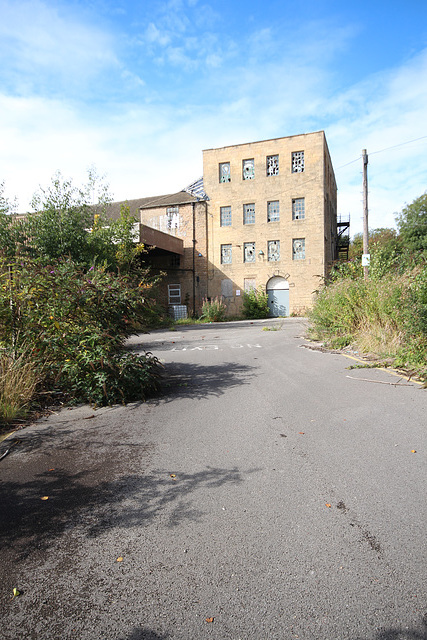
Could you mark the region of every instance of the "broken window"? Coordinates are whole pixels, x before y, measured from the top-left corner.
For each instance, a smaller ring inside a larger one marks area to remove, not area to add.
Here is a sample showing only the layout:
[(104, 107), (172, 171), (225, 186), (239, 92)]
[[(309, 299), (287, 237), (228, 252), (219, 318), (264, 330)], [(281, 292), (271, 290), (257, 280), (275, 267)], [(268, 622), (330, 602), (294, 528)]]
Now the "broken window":
[(227, 206), (225, 207), (221, 207), (220, 210), (220, 226), (224, 227), (225, 226), (231, 226), (232, 222), (231, 217), (231, 206)]
[(179, 284), (171, 284), (169, 285), (168, 286), (168, 294), (169, 304), (181, 304), (181, 285)]
[(255, 207), (254, 203), (250, 203), (252, 204), (244, 204), (243, 207), (243, 224), (254, 224), (255, 222)]
[(305, 239), (294, 239), (292, 248), (293, 252), (293, 260), (301, 260), (305, 259)]
[(244, 243), (244, 262), (247, 263), (255, 262), (255, 242), (251, 242), (247, 243)]
[(231, 180), (230, 165), (229, 161), (225, 163), (220, 163), (219, 166), (219, 182), (221, 183), (230, 182)]
[(304, 219), (305, 217), (305, 199), (303, 198), (296, 198), (292, 200), (292, 218), (293, 220), (297, 220)]
[(279, 201), (272, 201), (267, 203), (267, 220), (268, 222), (279, 221), (280, 219), (280, 212)]
[(304, 172), (304, 151), (301, 151), (297, 152), (293, 152), (292, 155), (292, 171), (293, 173), (298, 172)]
[(225, 245), (221, 245), (221, 264), (231, 264), (232, 262), (232, 245), (230, 244), (223, 244)]
[(281, 241), (278, 240), (274, 241), (268, 241), (268, 261), (279, 261), (280, 259), (280, 242)]
[(278, 175), (279, 173), (279, 157), (278, 155), (274, 155), (272, 156), (267, 156), (266, 161), (266, 168), (267, 176)]
[(247, 160), (243, 160), (243, 180), (250, 180), (254, 178), (254, 159), (249, 159)]
[(173, 207), (168, 207), (166, 210), (167, 224), (167, 228), (170, 229), (175, 229), (179, 228), (179, 209), (178, 205)]

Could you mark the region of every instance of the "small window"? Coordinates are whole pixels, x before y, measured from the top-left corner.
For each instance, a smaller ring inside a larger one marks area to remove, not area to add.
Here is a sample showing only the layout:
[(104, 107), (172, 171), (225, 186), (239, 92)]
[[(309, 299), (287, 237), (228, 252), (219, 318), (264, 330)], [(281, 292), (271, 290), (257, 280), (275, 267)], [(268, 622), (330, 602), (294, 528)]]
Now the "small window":
[(250, 159), (246, 160), (243, 160), (243, 180), (250, 180), (254, 179), (254, 159)]
[(231, 206), (227, 206), (225, 207), (221, 207), (220, 210), (220, 226), (223, 227), (227, 226), (231, 226), (232, 222), (231, 215)]
[(230, 163), (228, 162), (226, 163), (220, 163), (219, 166), (219, 181), (220, 183), (231, 182)]
[(295, 173), (304, 172), (304, 151), (300, 151), (298, 152), (293, 152), (292, 155), (292, 172)]
[(279, 157), (278, 155), (274, 155), (272, 156), (267, 156), (266, 161), (266, 170), (267, 176), (278, 175), (279, 173)]
[(221, 245), (221, 264), (231, 264), (232, 262), (232, 245), (230, 244), (223, 244), (225, 245)]
[(292, 220), (300, 220), (305, 218), (305, 199), (303, 198), (296, 198), (292, 200)]
[(178, 268), (180, 265), (180, 255), (178, 254), (172, 254), (171, 258), (170, 259), (170, 266), (173, 267)]
[(169, 285), (168, 286), (168, 294), (169, 304), (181, 304), (181, 285), (179, 284), (171, 284)]
[(255, 242), (251, 242), (249, 243), (244, 243), (244, 262), (247, 263), (251, 263), (255, 262)]
[(293, 242), (293, 248), (292, 246), (293, 252), (293, 260), (301, 260), (305, 259), (305, 239), (294, 239)]
[(255, 222), (255, 207), (254, 203), (250, 203), (252, 204), (244, 204), (243, 207), (243, 224), (254, 224)]
[(268, 261), (279, 261), (280, 259), (280, 243), (279, 239), (274, 241), (268, 241)]
[(279, 221), (280, 219), (280, 210), (279, 201), (272, 201), (267, 203), (267, 221), (270, 222)]
[(254, 278), (245, 278), (244, 281), (244, 290), (247, 294), (248, 292), (256, 290), (256, 279)]
[(167, 228), (170, 229), (175, 229), (179, 228), (179, 209), (178, 205), (173, 207), (168, 207), (166, 210), (167, 224)]

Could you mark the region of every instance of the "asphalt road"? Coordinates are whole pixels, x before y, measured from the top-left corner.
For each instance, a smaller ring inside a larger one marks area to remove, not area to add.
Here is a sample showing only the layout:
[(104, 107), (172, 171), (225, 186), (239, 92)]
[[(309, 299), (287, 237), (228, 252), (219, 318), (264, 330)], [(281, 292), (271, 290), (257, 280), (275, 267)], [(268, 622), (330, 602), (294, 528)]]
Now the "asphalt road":
[[(425, 640), (427, 634), (426, 390), (385, 370), (347, 367), (358, 363), (344, 356), (312, 350), (304, 339), (304, 320), (290, 319), (189, 327), (133, 338), (131, 348), (152, 350), (165, 364), (164, 394), (147, 402), (96, 410), (86, 406), (60, 411), (15, 434), (20, 440), (0, 463), (1, 493), (0, 638), (7, 640), (205, 640)], [(15, 586), (22, 594), (11, 598)]]

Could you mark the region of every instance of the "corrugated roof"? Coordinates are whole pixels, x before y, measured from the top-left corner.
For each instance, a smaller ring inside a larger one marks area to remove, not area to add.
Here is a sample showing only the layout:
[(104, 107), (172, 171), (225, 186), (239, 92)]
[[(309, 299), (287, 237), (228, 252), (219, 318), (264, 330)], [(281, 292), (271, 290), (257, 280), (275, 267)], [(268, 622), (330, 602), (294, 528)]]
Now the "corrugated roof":
[(209, 200), (209, 199), (204, 189), (203, 177), (201, 177), (189, 185), (184, 190), (197, 198), (203, 200)]

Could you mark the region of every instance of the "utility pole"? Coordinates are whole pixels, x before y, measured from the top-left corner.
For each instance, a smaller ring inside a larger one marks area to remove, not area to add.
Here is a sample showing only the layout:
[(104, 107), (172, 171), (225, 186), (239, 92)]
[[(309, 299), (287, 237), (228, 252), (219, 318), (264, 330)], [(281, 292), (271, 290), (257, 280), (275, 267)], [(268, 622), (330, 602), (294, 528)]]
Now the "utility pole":
[(364, 279), (367, 280), (368, 278), (369, 254), (369, 250), (368, 246), (369, 242), (368, 227), (368, 180), (367, 173), (368, 157), (366, 149), (362, 149), (363, 169), (363, 206), (364, 210), (363, 223), (363, 251), (362, 262), (364, 273)]

